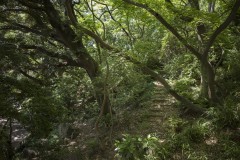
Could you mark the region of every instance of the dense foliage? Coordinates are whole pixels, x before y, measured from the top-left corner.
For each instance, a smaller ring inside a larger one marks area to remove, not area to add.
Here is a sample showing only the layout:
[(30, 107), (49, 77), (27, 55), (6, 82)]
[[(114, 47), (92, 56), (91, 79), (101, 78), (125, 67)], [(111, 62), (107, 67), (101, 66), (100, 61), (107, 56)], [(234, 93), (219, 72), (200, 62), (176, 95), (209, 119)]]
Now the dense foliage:
[[(156, 81), (165, 89), (164, 95), (170, 95), (178, 102), (168, 107), (173, 107), (178, 113), (176, 117), (168, 117), (168, 129), (164, 138), (160, 134), (138, 135), (125, 134), (123, 138), (117, 134), (118, 140), (107, 149), (112, 150), (116, 148), (115, 157), (120, 159), (239, 159), (240, 125), (240, 14), (240, 0), (116, 0), (1, 0), (0, 5), (0, 131), (0, 158), (11, 160), (35, 157), (42, 159), (52, 159), (57, 156), (71, 153), (79, 159), (89, 159), (91, 154), (101, 154), (100, 150), (104, 150), (103, 145), (109, 130), (111, 139), (113, 133), (124, 125), (124, 129), (138, 121), (137, 116), (133, 118), (135, 112), (144, 111), (152, 105), (151, 99), (155, 93)], [(22, 126), (28, 133), (21, 143), (14, 144), (14, 131), (16, 123)], [(216, 153), (223, 148), (225, 152), (218, 155), (211, 155), (203, 144), (209, 141), (213, 142), (208, 147), (213, 150), (212, 144), (217, 142)], [(75, 143), (80, 142), (88, 145), (87, 152), (84, 146), (68, 148), (73, 138)], [(79, 138), (80, 132), (86, 135), (95, 133), (97, 138), (87, 139)], [(204, 153), (198, 152), (193, 150), (198, 144)], [(55, 159), (68, 159), (63, 156)], [(114, 157), (110, 154), (105, 157)]]

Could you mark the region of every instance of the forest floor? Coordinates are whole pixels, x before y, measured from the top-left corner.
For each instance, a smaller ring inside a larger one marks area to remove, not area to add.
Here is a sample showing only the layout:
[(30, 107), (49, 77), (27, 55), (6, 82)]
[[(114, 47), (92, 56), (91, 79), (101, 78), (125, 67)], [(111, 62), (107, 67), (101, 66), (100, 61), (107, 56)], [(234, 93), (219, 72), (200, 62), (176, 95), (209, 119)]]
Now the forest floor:
[[(164, 159), (181, 160), (223, 160), (227, 159), (232, 160), (236, 160), (240, 159), (240, 147), (235, 145), (240, 145), (240, 128), (236, 130), (223, 129), (218, 131), (212, 131), (211, 121), (206, 119), (200, 124), (199, 118), (193, 117), (182, 116), (178, 106), (174, 98), (166, 93), (164, 87), (158, 83), (154, 83), (153, 93), (152, 93), (150, 98), (140, 106), (131, 107), (119, 111), (111, 117), (106, 120), (101, 120), (97, 129), (95, 123), (96, 125), (97, 118), (92, 118), (85, 120), (78, 120), (73, 122), (68, 130), (67, 136), (61, 142), (56, 144), (51, 151), (49, 149), (46, 153), (49, 160), (49, 153), (55, 160), (115, 160), (116, 150), (116, 140), (121, 141), (125, 135), (141, 137), (146, 137), (150, 135), (156, 136), (161, 144), (167, 144), (174, 148), (170, 152), (170, 157)], [(14, 135), (13, 139), (18, 136)], [(170, 138), (174, 136), (175, 139)], [(201, 137), (205, 137), (202, 140)]]
[(150, 134), (159, 137), (162, 142), (168, 135), (168, 130), (172, 129), (168, 122), (172, 117), (176, 117), (179, 115), (178, 110), (175, 106), (175, 102), (174, 98), (169, 95), (165, 92), (164, 88), (161, 84), (156, 82), (152, 96), (146, 104), (146, 105), (141, 107), (127, 110), (117, 114), (113, 119), (112, 127), (105, 126), (98, 129), (94, 128), (93, 122), (82, 123), (78, 123), (78, 128), (80, 129), (80, 133), (76, 138), (66, 144), (72, 148), (76, 147), (81, 149), (81, 153), (75, 150), (75, 152), (70, 155), (68, 155), (66, 159), (74, 159), (75, 156), (77, 160), (80, 154), (86, 158), (83, 159), (100, 160), (110, 160), (114, 159), (115, 152), (115, 148), (114, 144), (116, 140), (120, 140), (126, 134), (145, 137)]
[[(152, 96), (143, 106), (124, 110), (115, 114), (111, 120), (110, 126), (101, 123), (100, 126), (97, 130), (95, 127), (96, 118), (85, 123), (77, 123), (79, 129), (78, 133), (80, 133), (76, 138), (69, 141), (66, 144), (72, 152), (72, 153), (62, 157), (63, 160), (111, 160), (118, 159), (114, 156), (116, 155), (115, 147), (116, 140), (121, 140), (126, 135), (141, 137), (147, 137), (149, 134), (158, 137), (160, 143), (170, 144), (170, 146), (174, 148), (170, 151), (170, 157), (164, 159), (181, 160), (187, 160), (185, 159), (194, 160), (223, 160), (227, 159), (232, 160), (236, 160), (240, 159), (240, 154), (239, 147), (235, 146), (236, 144), (240, 144), (240, 131), (222, 130), (216, 132), (212, 130), (211, 121), (204, 119), (204, 122), (199, 123), (201, 119), (194, 117), (182, 116), (178, 106), (174, 98), (166, 93), (164, 87), (158, 83), (154, 83), (154, 88)], [(237, 133), (233, 140), (224, 137), (230, 137), (232, 133)], [(176, 138), (172, 140), (171, 135)], [(178, 128), (178, 122), (180, 125)]]
[[(57, 151), (54, 147), (52, 151), (47, 151), (47, 154), (52, 153), (53, 157), (58, 159), (67, 160), (111, 160), (116, 159), (115, 156), (116, 152), (115, 151), (116, 146), (114, 145), (116, 140), (120, 140), (124, 137), (122, 136), (127, 134), (135, 136), (145, 137), (150, 134), (159, 137), (161, 141), (164, 141), (168, 133), (168, 131), (171, 127), (168, 122), (172, 117), (177, 117), (179, 114), (178, 109), (174, 107), (175, 102), (173, 98), (166, 93), (163, 86), (158, 83), (154, 83), (153, 93), (150, 99), (141, 106), (130, 107), (127, 109), (119, 111), (107, 120), (111, 122), (108, 125), (101, 122), (100, 121), (99, 126), (96, 130), (95, 122), (96, 124), (96, 118), (89, 119), (85, 121), (78, 120), (70, 124), (72, 129), (68, 129), (68, 134), (62, 141), (58, 147), (60, 147)], [(12, 143), (17, 144), (12, 147), (17, 148), (21, 142), (25, 140), (28, 134), (19, 123), (15, 122), (12, 125), (14, 134), (12, 134)], [(4, 124), (6, 120), (0, 122), (0, 124)], [(31, 147), (26, 150), (31, 150)], [(38, 160), (38, 157), (34, 158)], [(37, 154), (37, 152), (33, 151)]]

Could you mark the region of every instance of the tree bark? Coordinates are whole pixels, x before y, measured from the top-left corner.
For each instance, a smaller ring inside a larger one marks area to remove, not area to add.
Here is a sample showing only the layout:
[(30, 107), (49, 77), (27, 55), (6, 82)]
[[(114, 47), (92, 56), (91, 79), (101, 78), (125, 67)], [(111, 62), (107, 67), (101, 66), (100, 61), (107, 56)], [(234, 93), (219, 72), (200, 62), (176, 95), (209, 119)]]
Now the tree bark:
[(9, 131), (7, 143), (7, 148), (8, 158), (7, 156), (8, 160), (13, 160), (14, 154), (14, 152), (12, 144), (12, 118), (10, 118), (9, 121)]
[[(215, 102), (219, 102), (216, 94), (215, 85), (215, 76), (213, 68), (209, 62), (208, 60), (209, 52), (210, 49), (213, 44), (220, 33), (228, 27), (231, 22), (235, 18), (236, 14), (239, 9), (240, 5), (240, 0), (236, 0), (230, 13), (223, 23), (216, 29), (207, 41), (207, 43), (203, 42), (204, 46), (204, 47), (203, 51), (199, 52), (190, 44), (188, 42), (171, 24), (166, 21), (160, 13), (151, 8), (146, 4), (140, 3), (133, 0), (121, 0), (127, 3), (135, 6), (144, 9), (153, 16), (173, 34), (191, 53), (191, 54), (195, 55), (200, 62), (201, 68), (201, 86), (201, 94), (208, 98), (210, 101)], [(198, 33), (201, 37), (200, 36), (201, 40), (202, 41), (204, 37), (205, 28), (204, 24), (199, 24), (197, 30), (198, 28)], [(200, 10), (199, 1), (197, 0), (188, 0), (188, 1), (192, 7), (193, 8)]]
[(48, 19), (51, 25), (56, 31), (58, 35), (62, 40), (64, 45), (71, 50), (73, 54), (77, 57), (77, 66), (85, 70), (90, 78), (93, 86), (94, 90), (95, 97), (100, 108), (100, 115), (105, 115), (109, 113), (110, 113), (110, 100), (105, 89), (103, 80), (100, 79), (101, 75), (98, 64), (91, 56), (88, 52), (84, 45), (82, 41), (81, 32), (79, 37), (76, 34), (70, 26), (70, 25), (65, 23), (61, 21), (61, 17), (60, 16), (55, 9), (53, 5), (50, 1), (44, 1), (44, 3), (45, 11), (48, 17)]
[(200, 66), (201, 83), (200, 86), (200, 97), (204, 97), (204, 98), (208, 99), (208, 81), (207, 70), (205, 66), (203, 66), (205, 65), (201, 63)]
[(208, 58), (203, 56), (201, 60), (200, 61), (201, 80), (201, 97), (203, 97), (209, 100), (210, 102), (215, 104), (220, 103), (220, 102), (216, 94), (216, 90), (215, 85), (216, 87), (215, 80), (215, 75), (214, 70), (211, 64), (209, 63)]
[(163, 85), (167, 92), (168, 93), (174, 97), (177, 100), (183, 104), (185, 104), (188, 111), (192, 113), (200, 115), (205, 113), (205, 109), (193, 103), (179, 94), (174, 90), (172, 88), (164, 78), (160, 75), (156, 73), (152, 70), (146, 66), (144, 65), (140, 62), (128, 56), (125, 56), (125, 59), (131, 62), (140, 68), (144, 74), (149, 75), (155, 79), (155, 80), (160, 82)]
[(88, 54), (86, 52), (86, 54), (79, 57), (79, 67), (83, 68), (87, 73), (89, 77), (91, 80), (94, 90), (94, 95), (100, 108), (100, 115), (105, 115), (109, 113), (110, 113), (110, 101), (108, 93), (106, 90), (103, 78), (100, 76), (102, 75), (99, 69), (98, 63)]

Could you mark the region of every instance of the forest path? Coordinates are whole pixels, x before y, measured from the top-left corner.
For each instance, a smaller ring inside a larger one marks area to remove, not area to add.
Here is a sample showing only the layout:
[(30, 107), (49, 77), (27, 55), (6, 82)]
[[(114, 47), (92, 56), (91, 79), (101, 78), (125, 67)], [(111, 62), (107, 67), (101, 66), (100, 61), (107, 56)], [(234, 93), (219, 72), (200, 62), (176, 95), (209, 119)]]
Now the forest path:
[[(145, 137), (150, 134), (156, 135), (160, 140), (165, 141), (169, 134), (169, 131), (174, 128), (171, 126), (170, 119), (173, 118), (178, 117), (179, 114), (175, 104), (176, 102), (174, 98), (166, 92), (164, 87), (158, 82), (154, 82), (153, 92), (150, 98), (145, 102), (143, 106), (125, 110), (118, 114), (116, 118), (117, 119), (112, 127), (103, 130), (97, 133), (98, 137), (102, 140), (99, 141), (103, 144), (102, 147), (102, 151), (90, 158), (91, 159), (104, 159), (115, 160), (114, 156), (116, 152), (114, 151), (116, 146), (114, 146), (115, 140), (119, 140), (123, 138), (123, 135), (125, 135)], [(92, 138), (88, 137), (87, 140)]]
[[(97, 130), (93, 128), (94, 126), (88, 123), (79, 127), (80, 132), (77, 139), (71, 141), (77, 142), (71, 148), (77, 145), (81, 150), (82, 155), (86, 157), (85, 159), (114, 160), (115, 152), (115, 148), (114, 144), (117, 139), (119, 140), (122, 139), (124, 134), (128, 134), (132, 136), (140, 136), (145, 137), (150, 134), (154, 134), (162, 140), (166, 139), (168, 135), (170, 129), (172, 129), (169, 122), (169, 118), (178, 116), (178, 109), (176, 108), (174, 103), (176, 102), (174, 98), (168, 94), (166, 92), (163, 86), (159, 83), (155, 82), (152, 95), (145, 104), (140, 107), (122, 110), (123, 111), (118, 113), (113, 121), (113, 126), (107, 127), (101, 127)], [(70, 156), (76, 156), (74, 153)]]
[(139, 129), (144, 135), (154, 133), (162, 137), (167, 134), (167, 130), (170, 129), (169, 122), (169, 118), (178, 116), (178, 111), (174, 103), (176, 102), (174, 98), (166, 92), (164, 88), (160, 83), (156, 82), (154, 82), (155, 86), (154, 87), (154, 92), (151, 99), (149, 100), (151, 105), (146, 107), (140, 112), (140, 116), (141, 122), (138, 126), (139, 126)]

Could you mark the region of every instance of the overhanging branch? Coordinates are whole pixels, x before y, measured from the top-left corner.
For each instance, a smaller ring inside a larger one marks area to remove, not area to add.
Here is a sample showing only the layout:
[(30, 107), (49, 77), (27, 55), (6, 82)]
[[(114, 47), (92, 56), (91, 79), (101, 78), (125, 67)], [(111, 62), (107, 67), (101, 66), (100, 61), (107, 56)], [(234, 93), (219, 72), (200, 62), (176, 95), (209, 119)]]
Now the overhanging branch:
[(239, 10), (240, 4), (240, 0), (236, 0), (236, 1), (231, 12), (227, 18), (214, 32), (210, 38), (206, 45), (206, 47), (203, 53), (204, 56), (207, 56), (209, 53), (209, 51), (215, 40), (220, 33), (228, 27), (228, 26), (234, 18), (235, 17), (238, 10)]
[(34, 77), (30, 75), (26, 72), (21, 69), (18, 69), (19, 72), (26, 77), (35, 82), (41, 85), (45, 84), (43, 82), (42, 80), (41, 82), (41, 80)]
[(205, 111), (205, 109), (193, 103), (179, 94), (174, 90), (172, 88), (168, 83), (163, 77), (152, 70), (145, 65), (138, 61), (126, 55), (125, 54), (124, 58), (129, 61), (131, 62), (140, 68), (144, 73), (149, 75), (153, 77), (156, 81), (158, 81), (163, 85), (167, 92), (168, 93), (174, 97), (177, 100), (182, 103), (186, 105), (187, 110), (191, 111), (193, 113), (199, 114), (203, 114)]
[(148, 7), (148, 5), (140, 3), (130, 0), (121, 0), (127, 3), (143, 9), (144, 9), (152, 15), (170, 31), (187, 49), (191, 51), (191, 53), (195, 55), (198, 59), (201, 59), (201, 54), (187, 42), (187, 40), (182, 37), (175, 28), (164, 19), (161, 14), (160, 14), (152, 9), (153, 8)]
[(69, 66), (79, 66), (79, 63), (74, 60), (71, 58), (65, 55), (62, 55), (48, 50), (40, 46), (31, 45), (21, 44), (20, 43), (19, 48), (24, 49), (33, 49), (38, 51), (49, 56), (49, 57), (56, 58), (64, 60), (68, 63)]
[(109, 50), (115, 50), (115, 48), (106, 43), (96, 34), (92, 31), (79, 25), (78, 24), (79, 29), (86, 34), (91, 37), (103, 48)]
[(20, 4), (29, 8), (31, 8), (37, 10), (44, 11), (44, 7), (40, 4), (33, 3), (25, 0), (17, 0)]

